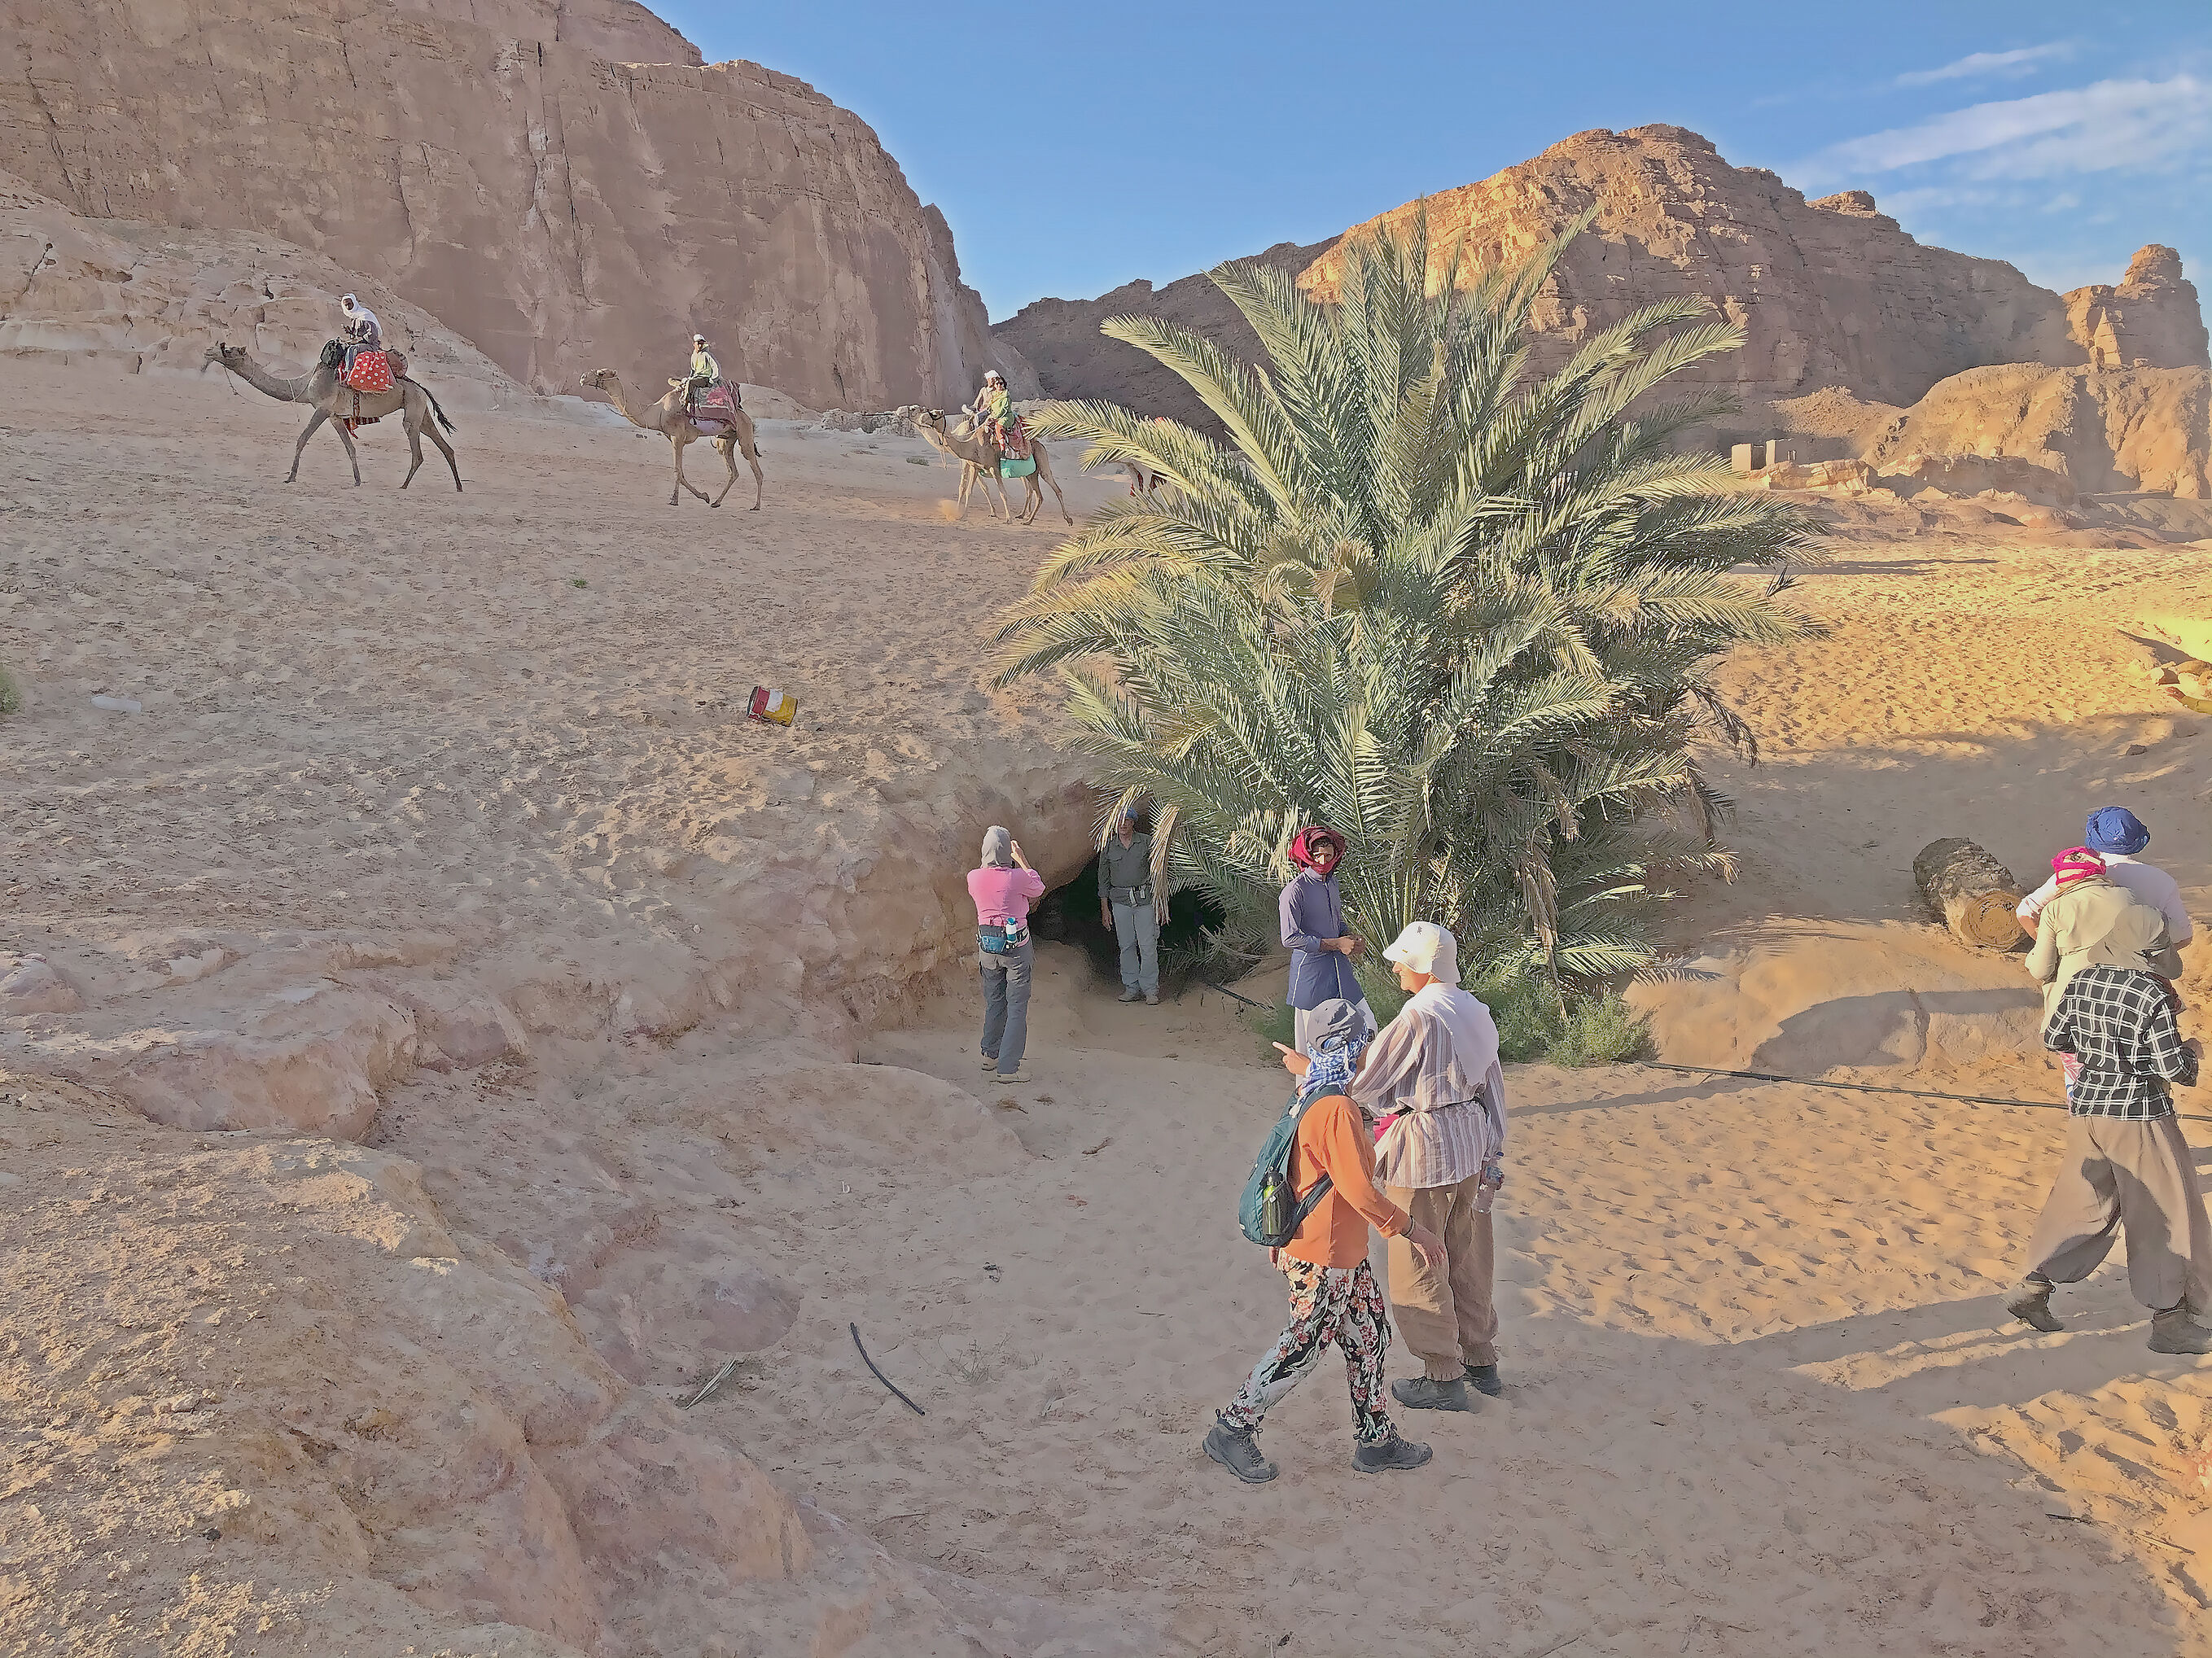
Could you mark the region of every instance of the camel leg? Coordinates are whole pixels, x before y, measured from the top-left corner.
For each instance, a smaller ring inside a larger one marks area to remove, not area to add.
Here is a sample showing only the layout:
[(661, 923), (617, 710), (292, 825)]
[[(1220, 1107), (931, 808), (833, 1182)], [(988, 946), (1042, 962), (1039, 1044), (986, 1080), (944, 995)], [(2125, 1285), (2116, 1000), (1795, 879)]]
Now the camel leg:
[[(1066, 522), (1072, 527), (1073, 520), (1066, 506), (1064, 495), (1060, 490), (1055, 477), (1048, 471), (1041, 458), (1035, 477), (1041, 478), (1050, 486)], [(1039, 502), (1041, 506), (1042, 494), (1039, 492)]]
[(358, 488), (362, 483), (357, 450), (354, 439), (343, 421), (333, 418), (333, 428), (340, 438), (352, 466), (354, 482)]
[(463, 492), (462, 483), (459, 473), (457, 458), (453, 447), (441, 433), (433, 421), (425, 421), (424, 428), (432, 440), (443, 453), (451, 468), (457, 492)]
[(744, 452), (756, 483), (756, 499), (750, 510), (757, 511), (760, 509), (764, 487), (764, 478), (756, 443), (746, 448)]
[(404, 428), (410, 444), (411, 461), (400, 487), (404, 491), (422, 464), (423, 459), (421, 440), (421, 434), (426, 411), (417, 411), (405, 423)]
[(1024, 481), (1026, 487), (1025, 502), (1021, 521), (1024, 526), (1033, 525), (1042, 507), (1043, 494), (1036, 472), (1033, 471)]
[[(689, 439), (678, 440), (672, 438), (672, 442), (675, 453), (676, 483), (680, 489), (688, 491), (699, 500), (712, 504), (708, 496), (702, 491), (691, 485), (684, 476), (683, 462), (683, 450)], [(672, 489), (669, 505), (678, 505), (679, 497), (677, 490)]]
[[(994, 519), (1003, 520), (1010, 519), (1010, 511), (1002, 480), (999, 477), (994, 465), (990, 467), (977, 466), (975, 470), (981, 481), (988, 505), (991, 505)], [(996, 504), (993, 505), (993, 492), (995, 488), (997, 493)]]
[(738, 477), (735, 454), (735, 440), (733, 437), (715, 440), (714, 446), (726, 463), (728, 476), (723, 489), (710, 501), (710, 507), (718, 508)]
[(972, 465), (964, 463), (957, 491), (958, 508), (956, 522), (964, 521), (978, 471)]
[(317, 408), (300, 437), (295, 446), (295, 457), (291, 470), (284, 482), (295, 482), (302, 453), (313, 432), (329, 417), (325, 410)]

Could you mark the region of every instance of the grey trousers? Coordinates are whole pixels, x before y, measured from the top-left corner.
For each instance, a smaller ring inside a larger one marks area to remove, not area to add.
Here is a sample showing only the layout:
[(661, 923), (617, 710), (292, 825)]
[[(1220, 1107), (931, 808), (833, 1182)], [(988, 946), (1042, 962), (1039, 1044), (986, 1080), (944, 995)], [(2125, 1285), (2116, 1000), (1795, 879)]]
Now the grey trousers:
[(2084, 1116), (2070, 1117), (2059, 1170), (2028, 1246), (2027, 1272), (2058, 1284), (2084, 1279), (2103, 1262), (2121, 1230), (2126, 1233), (2130, 1286), (2137, 1301), (2156, 1312), (2185, 1303), (2195, 1313), (2212, 1312), (2212, 1232), (2191, 1150), (2173, 1116), (2143, 1121)]
[(1033, 964), (1034, 944), (1025, 943), (1016, 950), (1000, 955), (978, 951), (985, 1008), (981, 1052), (985, 1057), (995, 1057), (1000, 1072), (1018, 1072), (1025, 1051), (1027, 1016)]
[(1120, 945), (1120, 974), (1124, 988), (1139, 990), (1147, 997), (1157, 996), (1158, 989), (1158, 939), (1160, 923), (1152, 902), (1138, 904), (1115, 902), (1111, 907), (1115, 937)]

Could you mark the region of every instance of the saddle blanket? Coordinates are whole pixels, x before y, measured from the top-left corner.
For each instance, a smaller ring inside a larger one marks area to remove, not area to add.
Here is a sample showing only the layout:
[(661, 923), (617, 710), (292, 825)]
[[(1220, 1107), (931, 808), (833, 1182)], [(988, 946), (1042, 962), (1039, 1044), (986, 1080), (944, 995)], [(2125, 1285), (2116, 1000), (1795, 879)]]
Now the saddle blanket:
[(395, 380), (386, 353), (381, 350), (363, 350), (356, 353), (344, 382), (354, 392), (367, 393), (387, 392), (394, 389)]
[(693, 391), (688, 415), (695, 422), (701, 425), (719, 427), (734, 424), (739, 407), (735, 394), (726, 382), (719, 382), (711, 386)]

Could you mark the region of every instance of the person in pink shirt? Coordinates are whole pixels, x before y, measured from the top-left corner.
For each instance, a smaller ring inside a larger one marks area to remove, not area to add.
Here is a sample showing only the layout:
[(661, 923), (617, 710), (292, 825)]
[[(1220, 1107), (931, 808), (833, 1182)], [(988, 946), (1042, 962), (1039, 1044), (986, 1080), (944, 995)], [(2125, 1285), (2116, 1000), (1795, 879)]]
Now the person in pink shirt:
[(982, 1069), (1004, 1084), (1025, 1082), (1029, 1075), (1022, 1070), (1034, 952), (1028, 926), (1029, 906), (1044, 894), (1042, 878), (1028, 865), (1018, 843), (1004, 826), (992, 826), (982, 839), (981, 866), (967, 874), (967, 884), (977, 912), (980, 972), (985, 1005), (981, 1046)]

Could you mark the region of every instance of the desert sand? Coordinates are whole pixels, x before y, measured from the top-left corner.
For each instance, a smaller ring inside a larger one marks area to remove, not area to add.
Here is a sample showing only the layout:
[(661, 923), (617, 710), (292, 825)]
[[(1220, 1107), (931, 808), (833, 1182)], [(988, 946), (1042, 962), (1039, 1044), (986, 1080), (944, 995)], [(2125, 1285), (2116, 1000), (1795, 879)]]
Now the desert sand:
[[(982, 689), (989, 613), (1023, 587), (1054, 531), (945, 521), (954, 474), (915, 441), (765, 422), (766, 507), (666, 507), (667, 446), (572, 409), (469, 413), (458, 439), (468, 493), (395, 489), (404, 449), (373, 428), (357, 491), (329, 438), (281, 485), (301, 411), (200, 380), (15, 361), (0, 440), (0, 653), (27, 700), (0, 727), (0, 1386), (10, 1438), (0, 1503), (0, 1651), (94, 1655), (1165, 1654), (2212, 1653), (2211, 1370), (2152, 1354), (2117, 1268), (2062, 1297), (2068, 1333), (2035, 1337), (1998, 1308), (2063, 1129), (2017, 958), (1963, 950), (1915, 911), (1909, 862), (1936, 835), (1973, 835), (2027, 878), (2107, 799), (2133, 805), (2202, 914), (2206, 724), (2128, 677), (2129, 664), (2205, 653), (2203, 545), (2087, 545), (1995, 517), (1861, 514), (1797, 587), (1826, 636), (1728, 665), (1765, 762), (1714, 763), (1741, 803), (1739, 879), (1685, 892), (1669, 932), (1680, 973), (1639, 991), (1667, 1060), (1816, 1079), (1765, 1084), (1641, 1066), (1510, 1073), (1511, 1181), (1500, 1204), (1505, 1397), (1468, 1418), (1404, 1420), (1436, 1461), (1385, 1483), (1351, 1472), (1348, 1405), (1328, 1363), (1267, 1425), (1282, 1479), (1248, 1491), (1203, 1458), (1199, 1435), (1282, 1320), (1281, 1280), (1235, 1231), (1234, 1194), (1285, 1084), (1217, 992), (1125, 1008), (1072, 951), (1042, 952), (1030, 1084), (1000, 1088), (978, 1073), (960, 876), (986, 823), (1008, 822), (1053, 881), (1081, 866), (1092, 805), (1042, 695)], [(1822, 1088), (1820, 1078), (2030, 1102), (2006, 1108)], [(755, 683), (797, 692), (789, 732), (742, 718)], [(901, 1405), (861, 1364), (849, 1327), (927, 1413)], [(1078, 512), (1121, 486), (1077, 481)]]

